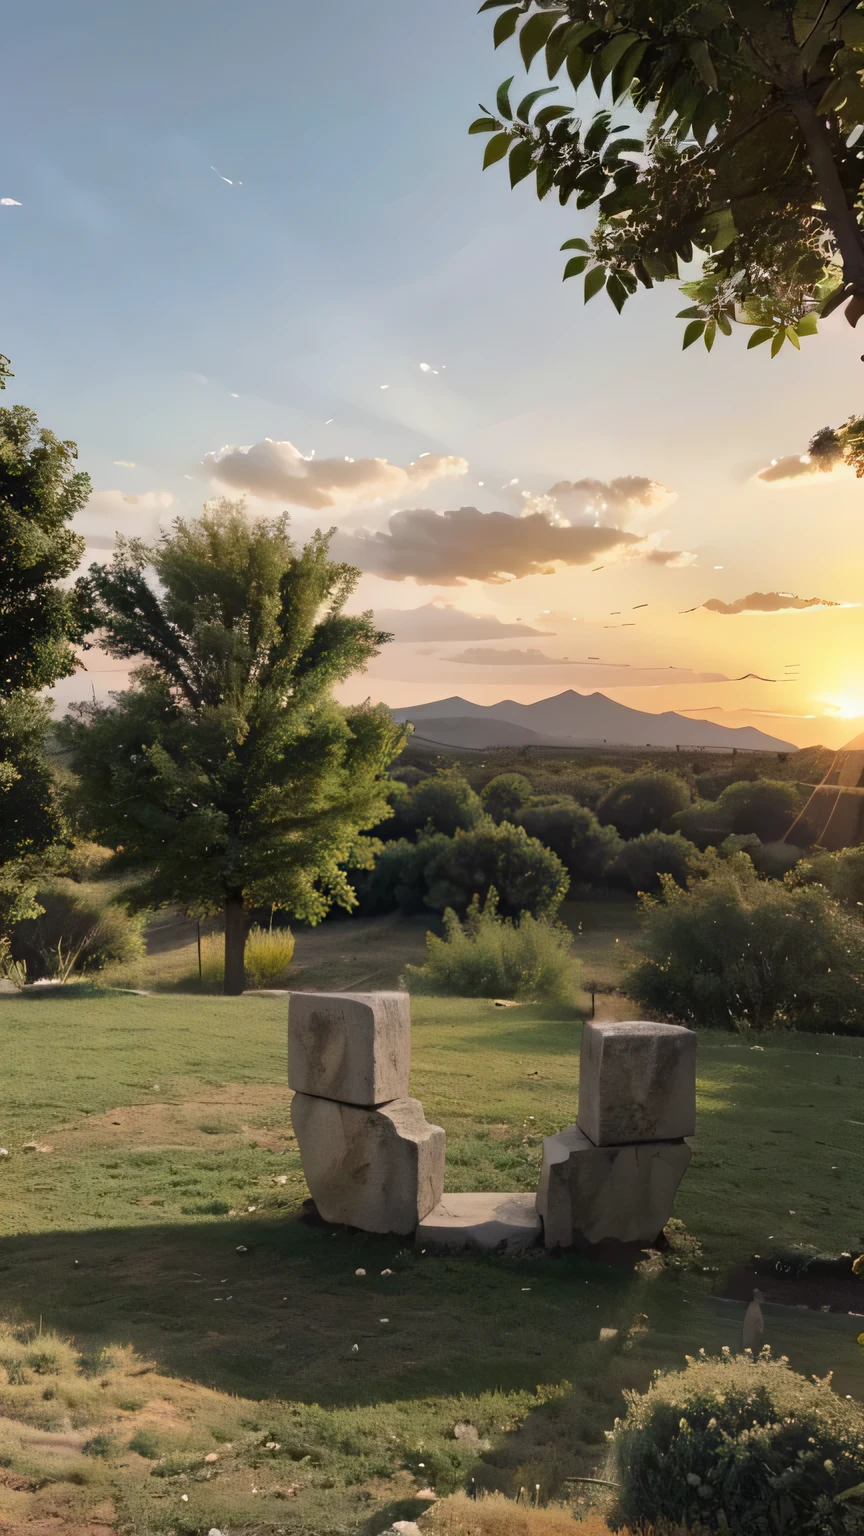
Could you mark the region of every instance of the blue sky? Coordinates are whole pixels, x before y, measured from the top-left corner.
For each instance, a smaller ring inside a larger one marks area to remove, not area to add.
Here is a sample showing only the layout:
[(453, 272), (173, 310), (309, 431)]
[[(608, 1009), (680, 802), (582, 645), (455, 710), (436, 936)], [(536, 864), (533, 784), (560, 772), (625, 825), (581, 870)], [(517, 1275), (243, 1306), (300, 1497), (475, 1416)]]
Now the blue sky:
[[(139, 527), (198, 507), (213, 488), (199, 466), (207, 453), (272, 437), (323, 457), (384, 457), (401, 466), (425, 453), (464, 457), (466, 474), (386, 505), (341, 507), (332, 517), (294, 508), (298, 531), (345, 518), (379, 529), (397, 506), (519, 511), (522, 487), (540, 495), (560, 479), (641, 475), (663, 483), (677, 498), (662, 510), (663, 545), (698, 555), (688, 570), (625, 564), (593, 577), (582, 566), (502, 584), (433, 587), (364, 576), (360, 596), (379, 607), (412, 607), (436, 598), (511, 621), (566, 607), (590, 628), (615, 608), (650, 601), (635, 633), (600, 635), (613, 659), (726, 671), (778, 669), (793, 653), (805, 665), (795, 689), (713, 687), (609, 692), (640, 707), (756, 708), (818, 717), (798, 729), (819, 740), (825, 707), (850, 715), (863, 692), (861, 609), (735, 618), (699, 613), (686, 628), (679, 611), (712, 596), (732, 601), (753, 590), (785, 590), (852, 603), (864, 595), (859, 483), (840, 479), (768, 490), (749, 477), (773, 457), (803, 451), (811, 432), (860, 406), (864, 345), (838, 314), (799, 354), (745, 354), (746, 335), (682, 354), (676, 286), (638, 296), (619, 319), (602, 295), (584, 309), (578, 284), (561, 285), (560, 241), (589, 227), (589, 216), (536, 201), (526, 185), (511, 194), (501, 168), (480, 175), (481, 141), (466, 137), (467, 123), (517, 61), (492, 53), (489, 21), (464, 0), (334, 0), (312, 7), (297, 0), (154, 0), (145, 7), (105, 0), (31, 0), (4, 19), (6, 133), (0, 155), (0, 194), (23, 205), (0, 209), (4, 301), (0, 343), (17, 373), (6, 399), (26, 401), (62, 436), (75, 438), (104, 506), (88, 525)], [(398, 704), (459, 691), (486, 702), (505, 693), (528, 700), (580, 680), (515, 664), (498, 683), (441, 651), (428, 657), (396, 645), (361, 685)], [(122, 503), (118, 493), (162, 499)], [(421, 360), (446, 370), (421, 374)]]

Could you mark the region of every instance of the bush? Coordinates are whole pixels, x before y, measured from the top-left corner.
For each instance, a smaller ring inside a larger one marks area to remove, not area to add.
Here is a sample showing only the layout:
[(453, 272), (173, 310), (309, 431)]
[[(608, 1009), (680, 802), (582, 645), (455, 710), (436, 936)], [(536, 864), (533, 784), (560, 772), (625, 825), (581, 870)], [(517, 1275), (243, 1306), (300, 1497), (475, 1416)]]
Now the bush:
[(659, 889), (662, 877), (669, 877), (679, 886), (685, 886), (690, 878), (699, 871), (701, 861), (698, 849), (678, 832), (671, 834), (655, 831), (625, 842), (609, 872), (610, 878), (638, 892), (651, 892)]
[(492, 888), (482, 909), (476, 897), (469, 907), (463, 926), (451, 908), (444, 913), (445, 938), (439, 938), (430, 933), (427, 938), (428, 959), (422, 967), (406, 966), (405, 977), (408, 990), (429, 995), (448, 995), (570, 1002), (577, 964), (572, 957), (573, 937), (567, 928), (525, 915), (517, 922), (498, 916), (496, 895)]
[(415, 915), (427, 909), (425, 899), (428, 889), (427, 868), (442, 849), (449, 848), (451, 840), (442, 834), (421, 837), (415, 842), (404, 839), (386, 843), (369, 871), (352, 872), (351, 878), (358, 898), (358, 910), (362, 915), (375, 916), (398, 910), (405, 915)]
[(664, 827), (674, 815), (690, 804), (691, 797), (688, 785), (677, 775), (662, 770), (633, 775), (608, 791), (598, 805), (597, 814), (602, 824), (614, 826), (623, 837), (636, 837)]
[(818, 884), (823, 886), (836, 901), (861, 913), (858, 909), (864, 909), (864, 847), (842, 849), (837, 852), (822, 852), (797, 864), (793, 878), (795, 884)]
[(751, 782), (736, 782), (722, 791), (716, 804), (718, 809), (730, 817), (730, 832), (742, 834), (754, 833), (765, 843), (773, 842), (783, 837), (789, 829), (803, 802), (797, 786), (783, 781), (761, 779)]
[(97, 971), (110, 962), (128, 963), (144, 954), (143, 915), (132, 916), (123, 907), (111, 901), (111, 891), (102, 883), (80, 883), (59, 877), (37, 887), (36, 898), (43, 911), (41, 915), (18, 923), (12, 933), (11, 950), (13, 960), (26, 966), (28, 979), (63, 978), (75, 972)]
[(585, 807), (574, 802), (560, 800), (553, 804), (526, 806), (518, 815), (518, 822), (530, 836), (535, 837), (558, 856), (574, 883), (587, 884), (599, 882), (622, 849), (621, 841), (613, 826), (601, 826), (595, 815)]
[(709, 800), (698, 800), (670, 818), (670, 828), (680, 833), (702, 851), (709, 846), (719, 847), (732, 832), (732, 810)]
[[(253, 924), (247, 935), (244, 956), (244, 979), (246, 988), (255, 989), (270, 987), (283, 978), (293, 959), (295, 940), (289, 928), (264, 929)], [(203, 984), (208, 987), (222, 986), (224, 978), (224, 933), (214, 933), (201, 938), (201, 971)]]
[(730, 1536), (794, 1536), (842, 1536), (861, 1529), (844, 1494), (864, 1479), (864, 1420), (859, 1406), (835, 1395), (829, 1380), (806, 1379), (764, 1353), (757, 1359), (724, 1351), (722, 1358), (689, 1359), (684, 1371), (660, 1375), (644, 1395), (625, 1391), (628, 1407), (624, 1419), (616, 1423), (611, 1442), (611, 1463), (621, 1487), (616, 1516), (634, 1527), (668, 1521), (730, 1532)]
[(458, 831), (454, 838), (442, 841), (425, 868), (427, 906), (443, 912), (448, 906), (463, 914), (475, 896), (484, 902), (493, 886), (497, 892), (503, 917), (520, 917), (525, 911), (536, 917), (553, 918), (569, 887), (569, 878), (560, 858), (522, 828), (505, 822), (498, 826), (486, 817), (480, 825), (469, 831)]
[(533, 787), (530, 780), (520, 773), (502, 773), (491, 779), (484, 788), (481, 796), (484, 809), (496, 822), (517, 820), (516, 813), (529, 802), (533, 794)]
[[(751, 761), (731, 768), (697, 773), (696, 787), (699, 797), (709, 801), (716, 801), (722, 792), (731, 785), (741, 782), (752, 782), (759, 778), (759, 771), (756, 764)], [(696, 763), (693, 768), (699, 768)]]
[(458, 830), (467, 830), (476, 825), (483, 817), (483, 805), (479, 797), (464, 777), (456, 771), (444, 770), (423, 780), (397, 801), (394, 818), (376, 829), (378, 835), (391, 840), (407, 836), (414, 836), (427, 830), (451, 836)]
[(780, 1027), (853, 1034), (864, 1033), (864, 927), (819, 885), (797, 887), (759, 879), (750, 859), (739, 853), (683, 892), (668, 877), (662, 881), (662, 899), (645, 902), (646, 920), (642, 946), (647, 956), (628, 976), (624, 989), (640, 1006), (681, 1023), (726, 1029), (737, 1024), (757, 1029)]

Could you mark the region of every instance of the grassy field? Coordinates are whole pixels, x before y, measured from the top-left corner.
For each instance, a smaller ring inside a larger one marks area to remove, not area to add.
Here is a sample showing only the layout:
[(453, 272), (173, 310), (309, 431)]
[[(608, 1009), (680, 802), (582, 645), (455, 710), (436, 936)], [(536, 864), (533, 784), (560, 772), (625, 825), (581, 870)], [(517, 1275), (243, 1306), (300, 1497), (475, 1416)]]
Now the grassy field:
[[(771, 1246), (835, 1250), (860, 1244), (864, 1227), (860, 1158), (864, 1065), (861, 1041), (799, 1038), (755, 1049), (736, 1036), (702, 1036), (699, 1065), (699, 1134), (677, 1211), (704, 1249), (695, 1272), (652, 1277), (540, 1254), (521, 1260), (421, 1256), (396, 1241), (310, 1227), (297, 1219), (305, 1188), (289, 1120), (285, 1068), (285, 998), (249, 996), (237, 999), (60, 989), (45, 995), (0, 998), (4, 1092), (0, 1123), (2, 1199), (0, 1281), (9, 1334), (0, 1348), (9, 1381), (0, 1398), (0, 1529), (74, 1532), (119, 1526), (136, 1536), (224, 1529), (328, 1533), (360, 1526), (372, 1533), (425, 1507), (424, 1486), (444, 1493), (470, 1479), (512, 1493), (540, 1482), (543, 1497), (564, 1497), (570, 1477), (596, 1475), (623, 1385), (645, 1385), (656, 1365), (679, 1364), (685, 1352), (738, 1342), (742, 1308), (711, 1295), (719, 1271)], [(499, 1010), (491, 1003), (415, 1000), (412, 1090), (448, 1134), (448, 1188), (533, 1189), (544, 1135), (574, 1119), (578, 1087), (579, 1020), (549, 1017), (539, 1005)], [(806, 1371), (835, 1369), (837, 1389), (864, 1397), (864, 1354), (854, 1340), (860, 1320), (769, 1308), (768, 1339)], [(614, 935), (599, 926), (584, 937), (598, 964)], [(453, 1438), (459, 1420), (476, 1426), (475, 1441)], [(601, 1325), (621, 1330), (612, 1346), (597, 1341)]]

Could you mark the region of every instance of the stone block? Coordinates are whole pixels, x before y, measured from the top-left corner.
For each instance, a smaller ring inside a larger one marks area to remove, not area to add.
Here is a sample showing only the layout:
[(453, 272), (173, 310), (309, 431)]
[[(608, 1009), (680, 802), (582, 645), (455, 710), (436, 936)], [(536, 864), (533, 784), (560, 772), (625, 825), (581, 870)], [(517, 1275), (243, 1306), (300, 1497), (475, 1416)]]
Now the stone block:
[(648, 1022), (588, 1022), (583, 1028), (581, 1051), (578, 1125), (596, 1146), (619, 1146), (626, 1143), (672, 1141), (695, 1133), (696, 1103), (695, 1075), (697, 1034), (680, 1026)]
[(292, 1121), (309, 1190), (323, 1219), (372, 1232), (409, 1234), (438, 1203), (443, 1193), (445, 1150), (444, 1129), (427, 1123), (421, 1102), (404, 1096), (378, 1109), (367, 1109), (295, 1092), (291, 1107)]
[(534, 1195), (519, 1193), (448, 1193), (421, 1222), (417, 1228), (416, 1241), (417, 1246), (434, 1245), (458, 1250), (468, 1247), (518, 1252), (535, 1245), (541, 1239), (542, 1229)]
[(408, 1096), (409, 1087), (410, 1053), (410, 999), (406, 992), (382, 992), (366, 994), (340, 993), (333, 994), (294, 992), (289, 1000), (289, 1086), (297, 1092), (370, 1108)]
[(536, 1204), (544, 1225), (544, 1240), (547, 1248), (564, 1247), (590, 1248), (605, 1243), (653, 1245), (672, 1213), (675, 1195), (692, 1156), (684, 1140), (597, 1147), (576, 1124), (553, 1136), (544, 1138), (543, 1160)]

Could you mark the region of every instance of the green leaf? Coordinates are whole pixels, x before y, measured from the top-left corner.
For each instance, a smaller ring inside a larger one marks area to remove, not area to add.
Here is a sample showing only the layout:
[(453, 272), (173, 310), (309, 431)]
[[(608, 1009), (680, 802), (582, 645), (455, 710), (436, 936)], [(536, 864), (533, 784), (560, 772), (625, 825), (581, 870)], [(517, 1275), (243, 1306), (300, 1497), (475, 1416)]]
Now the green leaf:
[(605, 269), (600, 266), (595, 266), (586, 273), (584, 288), (584, 302), (586, 303), (604, 287), (606, 276)]
[(480, 5), (478, 12), (480, 14), (491, 9), (500, 8), (509, 3), (509, 0), (484, 0), (484, 3)]
[(586, 150), (590, 153), (598, 152), (608, 136), (611, 119), (609, 112), (602, 111), (595, 114), (584, 140)]
[(512, 112), (509, 99), (509, 91), (513, 81), (513, 75), (509, 79), (501, 84), (498, 89), (496, 99), (497, 108), (501, 116), (509, 121), (512, 120)]
[(704, 40), (698, 39), (688, 44), (688, 53), (695, 66), (700, 79), (709, 90), (714, 91), (718, 89), (718, 80), (715, 68), (707, 45)]
[(579, 47), (573, 47), (568, 54), (566, 64), (568, 76), (574, 89), (577, 90), (584, 81), (589, 72), (591, 63), (591, 56)]
[(795, 328), (791, 326), (787, 326), (785, 329), (787, 338), (796, 349), (800, 351), (800, 342)]
[(796, 327), (797, 333), (800, 338), (817, 334), (818, 330), (818, 318), (815, 311), (811, 311), (802, 317)]
[(572, 109), (561, 104), (550, 104), (535, 115), (534, 124), (536, 128), (545, 128), (553, 121), (560, 118), (572, 116)]
[(612, 72), (611, 85), (613, 100), (618, 101), (626, 94), (632, 84), (648, 46), (646, 41), (640, 40), (630, 47)]
[(521, 5), (517, 5), (505, 11), (496, 19), (493, 30), (493, 42), (496, 49), (505, 41), (511, 37), (515, 31), (518, 20), (523, 13)]
[(520, 139), (515, 144), (508, 161), (511, 189), (533, 172), (535, 168), (533, 157), (533, 145), (530, 140)]
[(619, 315), (628, 296), (628, 291), (618, 273), (611, 273), (607, 280), (605, 288)]
[(707, 351), (711, 351), (715, 340), (717, 327), (715, 318), (710, 318), (705, 326), (704, 335), (704, 343)]
[(772, 328), (765, 326), (756, 329), (751, 336), (749, 340), (747, 349), (749, 350), (767, 341), (773, 334)]
[(470, 126), (468, 130), (469, 135), (490, 132), (501, 128), (501, 123), (495, 118), (485, 116), (475, 120)]
[(717, 120), (718, 112), (723, 100), (716, 93), (711, 93), (704, 97), (694, 113), (691, 126), (693, 135), (700, 146), (704, 148), (709, 133)]
[(771, 347), (771, 357), (774, 358), (782, 347), (786, 337), (785, 328), (780, 328), (774, 335)]
[(519, 46), (526, 69), (530, 68), (532, 61), (545, 45), (551, 33), (561, 20), (566, 18), (566, 12), (545, 11), (531, 15), (522, 28), (519, 35)]
[(623, 32), (615, 35), (594, 57), (592, 68), (592, 80), (598, 93), (604, 82), (631, 47), (641, 41), (637, 34), (630, 32)]
[(705, 320), (692, 320), (685, 329), (682, 350), (686, 349), (696, 341), (702, 335), (705, 328)]
[(550, 86), (533, 91), (527, 94), (517, 108), (517, 118), (527, 124), (531, 110), (537, 101), (545, 95), (557, 92), (557, 86)]
[(484, 170), (493, 164), (503, 159), (507, 154), (512, 141), (512, 135), (508, 132), (500, 132), (488, 141), (482, 165)]
[(559, 249), (562, 251), (573, 249), (588, 252), (592, 249), (589, 242), (580, 237), (574, 237), (564, 242)]
[(549, 79), (553, 80), (565, 61), (570, 45), (578, 41), (577, 35), (581, 30), (581, 24), (572, 22), (568, 18), (553, 30), (546, 43), (546, 68)]
[(564, 270), (562, 281), (581, 274), (592, 258), (588, 255), (582, 255), (571, 258), (567, 263)]
[(697, 306), (690, 306), (677, 313), (676, 318), (684, 318), (688, 319), (697, 318), (704, 318), (701, 309)]
[(722, 333), (726, 336), (731, 336), (732, 332), (732, 324), (729, 316), (722, 312), (717, 314), (717, 323)]

